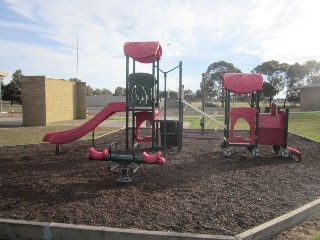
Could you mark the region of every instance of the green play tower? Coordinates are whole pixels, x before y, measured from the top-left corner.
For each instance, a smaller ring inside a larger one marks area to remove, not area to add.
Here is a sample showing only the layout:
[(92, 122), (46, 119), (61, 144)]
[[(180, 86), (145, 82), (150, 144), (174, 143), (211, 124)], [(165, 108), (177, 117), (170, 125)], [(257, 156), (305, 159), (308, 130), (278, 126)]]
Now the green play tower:
[[(182, 129), (183, 121), (181, 97), (177, 100), (179, 103), (179, 115), (178, 119), (174, 121), (175, 127), (175, 132), (167, 132), (166, 102), (166, 98), (164, 98), (164, 113), (160, 120), (159, 115), (160, 100), (159, 85), (160, 72), (164, 74), (165, 87), (164, 91), (167, 96), (166, 83), (166, 79), (167, 73), (175, 69), (179, 68), (179, 96), (182, 96), (182, 63), (180, 62), (178, 66), (167, 72), (162, 71), (159, 66), (159, 62), (162, 56), (162, 48), (159, 42), (128, 42), (124, 44), (124, 53), (126, 57), (126, 128), (125, 132), (126, 136), (126, 149), (127, 151), (134, 146), (135, 142), (150, 142), (153, 149), (159, 146), (159, 137), (161, 138), (163, 147), (166, 153), (167, 139), (174, 137), (177, 139), (176, 143), (180, 153), (182, 146)], [(144, 121), (149, 121), (151, 128), (151, 135), (146, 137), (139, 137), (140, 127)], [(150, 73), (146, 73), (136, 72), (136, 62), (144, 64), (151, 64), (151, 69)], [(129, 122), (130, 112), (132, 118), (131, 137), (129, 131)], [(131, 139), (131, 147), (130, 145), (130, 140)]]

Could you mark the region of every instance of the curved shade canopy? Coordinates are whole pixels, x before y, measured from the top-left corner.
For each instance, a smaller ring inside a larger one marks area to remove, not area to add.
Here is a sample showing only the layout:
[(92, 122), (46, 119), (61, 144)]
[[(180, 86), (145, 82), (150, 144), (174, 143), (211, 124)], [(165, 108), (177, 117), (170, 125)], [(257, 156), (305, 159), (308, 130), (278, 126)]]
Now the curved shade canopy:
[(262, 89), (263, 81), (262, 75), (261, 74), (257, 74), (251, 73), (253, 74), (235, 73), (225, 73), (223, 81), (223, 85), (224, 89), (229, 90), (234, 93), (239, 94), (244, 94), (253, 92)]
[(139, 62), (144, 63), (152, 63), (155, 56), (155, 60), (160, 60), (162, 55), (162, 48), (159, 42), (128, 42), (124, 44), (124, 55), (130, 57)]

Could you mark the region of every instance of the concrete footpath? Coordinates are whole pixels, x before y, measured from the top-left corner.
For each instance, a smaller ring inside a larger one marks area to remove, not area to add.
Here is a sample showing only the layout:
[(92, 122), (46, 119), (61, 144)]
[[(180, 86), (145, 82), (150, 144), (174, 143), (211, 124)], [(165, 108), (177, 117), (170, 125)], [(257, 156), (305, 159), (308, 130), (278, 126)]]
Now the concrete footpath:
[(0, 113), (0, 127), (13, 127), (22, 126), (23, 124), (22, 118), (22, 114), (14, 114), (13, 116), (9, 113)]

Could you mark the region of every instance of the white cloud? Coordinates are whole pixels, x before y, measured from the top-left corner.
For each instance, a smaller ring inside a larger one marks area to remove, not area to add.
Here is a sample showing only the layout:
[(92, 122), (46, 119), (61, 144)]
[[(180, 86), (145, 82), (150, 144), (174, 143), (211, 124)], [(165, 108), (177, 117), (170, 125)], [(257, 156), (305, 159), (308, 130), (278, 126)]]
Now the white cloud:
[(318, 22), (320, 22), (320, 16), (317, 12), (320, 7), (320, 2), (312, 0), (302, 1), (290, 1), (276, 1), (269, 7), (265, 5), (271, 1), (261, 1), (259, 6), (249, 14), (249, 18), (247, 21), (251, 38), (252, 39), (243, 41), (235, 50), (238, 53), (243, 53), (258, 56), (262, 61), (276, 60), (289, 63), (302, 62), (312, 59), (320, 60), (320, 49), (318, 46), (320, 39), (320, 33), (316, 30)]
[[(318, 46), (320, 39), (317, 29), (320, 16), (317, 12), (319, 5), (318, 0), (270, 0), (266, 1), (246, 0), (215, 1), (205, 0), (135, 0), (107, 1), (61, 0), (49, 1), (31, 0), (26, 1), (14, 0), (4, 1), (12, 11), (11, 15), (16, 14), (16, 18), (3, 19), (0, 15), (0, 42), (4, 58), (0, 59), (0, 67), (14, 71), (20, 68), (26, 74), (43, 74), (58, 78), (70, 78), (76, 76), (76, 43), (79, 38), (79, 78), (85, 81), (93, 87), (114, 89), (116, 86), (125, 86), (125, 58), (123, 54), (123, 44), (128, 41), (160, 41), (163, 48), (163, 58), (160, 66), (165, 70), (177, 65), (180, 60), (184, 61), (184, 81), (187, 88), (198, 88), (202, 70), (194, 66), (207, 66), (215, 61), (231, 59), (235, 65), (256, 64), (246, 68), (251, 69), (262, 62), (274, 59), (289, 63), (311, 59), (320, 60), (320, 52)], [(148, 70), (148, 66), (142, 65), (140, 71)], [(192, 63), (191, 58), (197, 59)], [(259, 58), (261, 62), (255, 62)]]
[(30, 20), (36, 21), (36, 17), (34, 15), (34, 9), (36, 8), (37, 2), (38, 1), (31, 0), (27, 1), (22, 4), (18, 1), (13, 0), (11, 1), (7, 1), (8, 5), (11, 9), (19, 14), (24, 17)]

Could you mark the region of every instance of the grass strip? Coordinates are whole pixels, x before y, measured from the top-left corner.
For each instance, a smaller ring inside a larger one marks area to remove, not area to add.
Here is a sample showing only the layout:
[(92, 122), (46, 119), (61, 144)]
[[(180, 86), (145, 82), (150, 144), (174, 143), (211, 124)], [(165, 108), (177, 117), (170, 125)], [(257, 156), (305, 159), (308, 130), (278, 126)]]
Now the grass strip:
[[(5, 146), (27, 144), (32, 144), (41, 143), (43, 137), (47, 132), (54, 131), (61, 131), (71, 129), (75, 126), (38, 126), (36, 127), (28, 127), (0, 128), (0, 146)], [(289, 114), (289, 132), (297, 134), (316, 141), (320, 141), (320, 112), (295, 112)], [(183, 118), (185, 122), (190, 122), (190, 128), (196, 129), (200, 129), (200, 116), (187, 116)], [(95, 137), (99, 137), (99, 136), (118, 129), (119, 128), (103, 127), (97, 127), (95, 131)], [(239, 120), (236, 125), (236, 130), (248, 130), (248, 125), (245, 121)], [(207, 124), (210, 119), (205, 119), (205, 129), (215, 129), (216, 125), (213, 121), (208, 127)], [(224, 116), (220, 115), (215, 118), (224, 124)], [(91, 132), (80, 139), (92, 139), (92, 134)], [(110, 118), (109, 121), (113, 121)]]
[[(0, 146), (22, 145), (25, 144), (33, 144), (42, 143), (42, 139), (44, 135), (48, 132), (55, 131), (62, 131), (74, 128), (69, 126), (34, 126), (30, 127), (26, 127), (4, 128), (0, 128)], [(114, 131), (119, 128), (103, 127), (97, 127), (95, 130), (95, 139), (101, 135)], [(89, 133), (82, 137), (81, 140), (92, 139), (92, 132)]]

